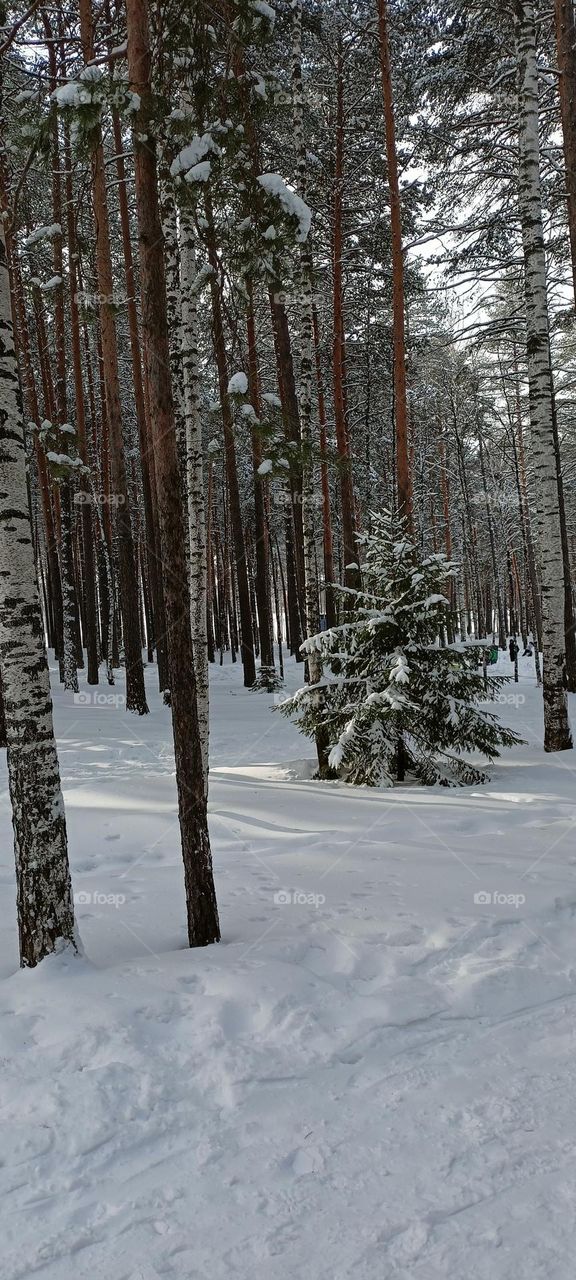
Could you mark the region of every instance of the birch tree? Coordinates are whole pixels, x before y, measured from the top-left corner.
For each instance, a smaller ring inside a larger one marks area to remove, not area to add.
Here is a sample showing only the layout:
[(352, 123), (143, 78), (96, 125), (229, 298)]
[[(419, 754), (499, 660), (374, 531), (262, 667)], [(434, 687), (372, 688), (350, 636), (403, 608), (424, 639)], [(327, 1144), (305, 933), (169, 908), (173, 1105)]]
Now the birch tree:
[(532, 444), (532, 462), (535, 476), (537, 549), (540, 569), (543, 655), (543, 684), (545, 731), (544, 744), (547, 752), (572, 748), (567, 706), (565, 663), (564, 611), (565, 602), (563, 557), (558, 500), (558, 480), (554, 433), (554, 396), (551, 365), (544, 235), (543, 231), (539, 136), (539, 94), (534, 7), (531, 0), (515, 0), (514, 15), (518, 78), (518, 138), (519, 160), (518, 194), (524, 258), (524, 280), (527, 322), (527, 353)]
[(180, 210), (179, 240), (180, 250), (180, 323), (179, 327), (184, 388), (184, 412), (186, 455), (186, 485), (188, 528), (190, 548), (190, 614), (196, 688), (198, 723), (201, 745), (205, 787), (208, 783), (209, 713), (208, 640), (207, 623), (207, 556), (206, 501), (204, 479), (198, 325), (198, 295), (203, 277), (197, 270), (195, 228), (189, 209), (184, 203)]
[(13, 338), (9, 278), (4, 230), (0, 223), (0, 663), (5, 712), (9, 787), (12, 807), (16, 869), (18, 922), (21, 964), (30, 968), (64, 944), (77, 948), (67, 846), (66, 825), (52, 715), (49, 675), (35, 565), (26, 472), (24, 428), (19, 380)]

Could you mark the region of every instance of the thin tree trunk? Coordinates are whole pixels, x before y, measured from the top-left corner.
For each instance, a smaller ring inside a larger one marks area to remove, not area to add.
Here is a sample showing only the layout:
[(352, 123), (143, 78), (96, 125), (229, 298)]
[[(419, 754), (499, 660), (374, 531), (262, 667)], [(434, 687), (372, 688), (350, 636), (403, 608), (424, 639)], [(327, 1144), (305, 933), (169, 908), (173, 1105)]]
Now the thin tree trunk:
[(343, 198), (345, 115), (344, 92), (344, 64), (342, 39), (339, 35), (337, 65), (337, 99), (333, 226), (333, 394), (336, 438), (340, 464), (340, 484), (345, 584), (350, 588), (359, 589), (361, 585), (361, 577), (358, 566), (359, 552), (357, 543), (351, 461), (346, 414), (345, 379), (345, 346), (343, 312)]
[[(148, 713), (139, 629), (139, 591), (127, 484), (122, 423), (116, 327), (113, 301), (114, 287), (110, 242), (105, 168), (101, 129), (98, 124), (94, 132), (92, 156), (92, 182), (94, 215), (96, 230), (96, 257), (106, 404), (111, 446), (110, 452), (111, 474), (115, 500), (115, 527), (117, 539), (120, 602), (126, 670), (126, 705), (128, 710), (141, 714)], [(79, 7), (83, 56), (88, 64), (95, 56), (91, 0), (80, 0)]]
[(212, 271), (210, 282), (212, 305), (214, 350), (217, 368), (224, 436), (224, 445), (230, 516), (238, 589), (240, 615), (241, 649), (245, 687), (252, 687), (256, 680), (256, 672), (248, 580), (234, 432), (234, 423), (228, 390), (228, 372), (218, 260), (212, 211), (209, 197), (206, 197), (206, 239), (209, 261)]
[(557, 53), (559, 72), (559, 92), (561, 112), (569, 237), (575, 306), (576, 304), (576, 25), (574, 19), (573, 0), (555, 0), (555, 17)]
[(318, 415), (320, 432), (323, 539), (324, 580), (326, 625), (329, 629), (337, 624), (337, 617), (334, 593), (334, 564), (331, 504), (327, 454), (328, 448), (326, 411), (321, 364), (318, 319), (316, 308), (314, 304), (312, 310), (316, 375), (318, 404)]
[[(302, 514), (305, 584), (306, 638), (316, 635), (320, 630), (319, 597), (316, 557), (315, 514), (315, 495), (313, 461), (312, 389), (314, 360), (313, 301), (313, 264), (309, 246), (305, 242), (301, 250), (301, 311), (299, 404), (302, 446)], [(302, 67), (302, 4), (297, 0), (293, 7), (292, 34), (292, 64), (293, 120), (297, 163), (299, 193), (303, 199), (306, 194), (307, 170), (307, 157), (304, 133)], [(324, 727), (316, 729), (315, 740), (320, 776), (328, 776), (328, 737)], [(318, 651), (312, 648), (307, 654), (308, 679), (312, 685), (320, 684), (322, 677), (322, 665)], [(319, 689), (314, 695), (318, 707), (321, 703), (323, 695)]]
[(181, 364), (183, 376), (183, 404), (186, 451), (186, 480), (189, 547), (190, 614), (199, 728), (206, 789), (208, 784), (209, 723), (209, 686), (207, 608), (207, 521), (204, 479), (201, 404), (201, 378), (199, 365), (196, 278), (195, 234), (193, 219), (184, 205), (180, 211), (180, 311)]
[[(86, 430), (79, 316), (78, 310), (77, 245), (73, 198), (71, 157), (68, 136), (66, 129), (64, 153), (65, 157), (69, 284), (70, 298), (70, 324), (75, 403), (75, 420), (80, 458), (87, 468), (90, 463)], [(97, 685), (99, 681), (98, 644), (96, 629), (96, 579), (90, 485), (82, 479), (77, 487), (75, 499), (81, 506), (82, 537), (81, 541), (82, 559), (82, 572), (87, 658), (87, 685)]]
[[(251, 441), (254, 488), (255, 534), (255, 586), (260, 644), (260, 677), (263, 683), (273, 686), (275, 672), (270, 584), (270, 553), (268, 531), (266, 519), (266, 480), (258, 473), (262, 460), (261, 434), (256, 426), (251, 426)], [(248, 376), (250, 400), (258, 419), (261, 413), (260, 385), (252, 284), (248, 282), (247, 346), (248, 350)]]
[(391, 226), (393, 327), (393, 370), (398, 512), (405, 519), (408, 532), (413, 533), (413, 499), (411, 470), (408, 446), (408, 421), (406, 377), (404, 263), (402, 240), (402, 222), (395, 131), (394, 108), (388, 27), (388, 0), (378, 0), (379, 44), (384, 106), (384, 113)]
[(112, 110), (112, 121), (118, 183), (118, 195), (127, 297), (127, 308), (135, 408), (140, 446), (140, 459), (146, 540), (148, 553), (147, 559), (153, 624), (152, 642), (156, 649), (158, 679), (160, 692), (166, 692), (168, 685), (165, 614), (161, 578), (161, 565), (158, 553), (158, 532), (154, 498), (155, 494), (154, 459), (150, 441), (150, 430), (146, 412), (146, 402), (143, 379), (133, 260), (122, 131), (117, 111)]

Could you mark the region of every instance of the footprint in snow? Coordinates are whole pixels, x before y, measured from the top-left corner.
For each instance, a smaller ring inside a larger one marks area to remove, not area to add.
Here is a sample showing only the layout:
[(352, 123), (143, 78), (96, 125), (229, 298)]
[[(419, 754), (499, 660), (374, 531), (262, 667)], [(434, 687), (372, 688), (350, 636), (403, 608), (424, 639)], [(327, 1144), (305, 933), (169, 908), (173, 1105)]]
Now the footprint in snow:
[(288, 1166), (295, 1177), (301, 1177), (320, 1172), (324, 1167), (324, 1160), (317, 1148), (312, 1147), (308, 1148), (299, 1148), (289, 1157)]

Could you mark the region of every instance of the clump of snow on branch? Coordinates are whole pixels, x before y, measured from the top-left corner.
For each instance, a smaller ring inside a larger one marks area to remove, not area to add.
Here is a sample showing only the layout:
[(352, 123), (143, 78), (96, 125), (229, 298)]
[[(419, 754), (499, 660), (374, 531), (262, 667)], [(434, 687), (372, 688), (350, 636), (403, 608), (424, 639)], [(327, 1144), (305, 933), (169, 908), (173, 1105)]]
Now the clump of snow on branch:
[(227, 390), (229, 395), (245, 395), (248, 388), (248, 380), (246, 374), (242, 371), (233, 374), (229, 381)]
[(258, 176), (257, 180), (261, 187), (270, 195), (277, 198), (285, 212), (296, 220), (298, 224), (298, 232), (296, 238), (299, 243), (305, 242), (308, 236), (311, 227), (312, 215), (310, 208), (286, 183), (279, 174), (266, 173)]

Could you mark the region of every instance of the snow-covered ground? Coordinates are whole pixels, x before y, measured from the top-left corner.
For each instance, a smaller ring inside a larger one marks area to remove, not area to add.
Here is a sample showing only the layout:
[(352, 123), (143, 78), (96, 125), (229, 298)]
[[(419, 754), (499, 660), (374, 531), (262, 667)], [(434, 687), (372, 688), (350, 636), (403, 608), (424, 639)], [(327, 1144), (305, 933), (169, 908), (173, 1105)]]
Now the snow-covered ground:
[(97, 705), (54, 693), (77, 908), (87, 959), (51, 959), (34, 972), (18, 972), (10, 823), (3, 762), (0, 834), (4, 906), (0, 920), (0, 1269), (3, 1280), (353, 1280), (573, 1280), (576, 1201), (576, 758), (542, 753), (540, 700), (526, 659), (519, 686), (508, 685), (501, 713), (529, 742), (495, 765), (488, 786), (454, 791), (407, 788), (378, 793), (309, 781), (312, 748), (281, 715), (271, 715), (272, 695), (243, 691), (237, 667), (213, 672), (211, 827), (223, 936), (220, 947), (187, 951), (169, 717), (155, 692), (155, 671), (147, 671), (152, 714), (143, 720), (129, 716), (101, 685)]

